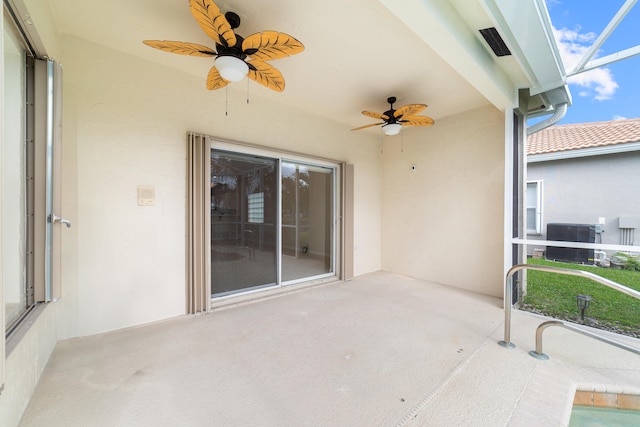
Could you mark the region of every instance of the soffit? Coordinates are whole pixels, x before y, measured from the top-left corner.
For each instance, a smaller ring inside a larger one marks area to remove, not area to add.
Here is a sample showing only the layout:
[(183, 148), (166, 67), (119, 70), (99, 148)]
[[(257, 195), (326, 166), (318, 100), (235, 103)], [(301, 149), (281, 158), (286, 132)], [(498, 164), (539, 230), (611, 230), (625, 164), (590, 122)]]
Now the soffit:
[[(299, 39), (305, 46), (305, 51), (295, 56), (269, 62), (283, 73), (286, 81), (286, 90), (278, 94), (251, 82), (249, 88), (250, 96), (290, 105), (344, 124), (346, 129), (369, 123), (370, 119), (360, 115), (361, 110), (383, 111), (387, 108), (386, 97), (397, 96), (397, 106), (409, 103), (426, 103), (430, 107), (423, 113), (437, 119), (492, 103), (499, 108), (504, 108), (515, 94), (513, 88), (527, 83), (514, 58), (494, 59), (477, 33), (478, 27), (492, 23), (478, 1), (453, 0), (451, 11), (459, 25), (453, 28), (447, 20), (440, 20), (439, 26), (446, 34), (448, 44), (455, 44), (455, 38), (470, 40), (473, 47), (472, 52), (459, 49), (454, 52), (459, 58), (443, 55), (443, 46), (424, 38), (396, 7), (389, 9), (389, 1), (351, 0), (347, 2), (334, 0), (321, 2), (294, 0), (216, 0), (220, 10), (237, 12), (243, 22), (236, 32), (244, 36), (266, 30), (285, 32)], [(186, 0), (50, 0), (50, 5), (59, 31), (202, 78), (204, 91), (206, 75), (213, 61), (207, 58), (190, 57), (157, 51), (142, 44), (143, 39), (157, 39), (187, 41), (212, 46), (212, 41), (204, 34), (191, 15)], [(489, 70), (482, 79), (474, 77), (471, 69), (465, 72), (464, 64), (478, 60), (473, 55), (480, 56)], [(410, 1), (401, 2), (409, 14), (419, 11), (419, 17), (425, 17), (420, 2)], [(247, 82), (231, 84), (229, 91), (247, 91)], [(224, 89), (211, 92), (212, 100), (224, 101)], [(449, 2), (433, 1), (441, 5)]]

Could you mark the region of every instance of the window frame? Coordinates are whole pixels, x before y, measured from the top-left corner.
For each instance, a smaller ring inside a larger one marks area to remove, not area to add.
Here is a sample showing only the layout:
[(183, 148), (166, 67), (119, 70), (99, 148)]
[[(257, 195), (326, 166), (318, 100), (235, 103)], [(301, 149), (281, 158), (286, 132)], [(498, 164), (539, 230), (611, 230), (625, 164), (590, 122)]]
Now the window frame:
[[(60, 230), (63, 223), (70, 227), (70, 222), (57, 215), (61, 210), (61, 135), (62, 103), (62, 68), (59, 63), (49, 58), (35, 29), (24, 21), (24, 4), (18, 0), (3, 3), (3, 46), (5, 26), (11, 26), (24, 54), (25, 77), (22, 81), (24, 95), (22, 108), (24, 151), (26, 170), (23, 178), (25, 182), (25, 232), (21, 238), (25, 242), (26, 270), (24, 274), (24, 289), (28, 299), (25, 309), (15, 321), (7, 322), (3, 313), (0, 325), (5, 332), (5, 341), (16, 335), (40, 303), (55, 301), (61, 297), (60, 250)], [(9, 284), (0, 277), (0, 296)], [(0, 181), (6, 181), (5, 172), (0, 166)], [(3, 147), (6, 142), (4, 133), (1, 137)], [(0, 297), (0, 303), (4, 312), (4, 301)], [(5, 66), (3, 56), (2, 65), (3, 74)], [(4, 121), (5, 108), (3, 104), (2, 111)], [(12, 205), (5, 209), (14, 209)]]
[[(12, 283), (2, 283), (2, 294), (7, 286), (19, 286), (22, 294), (20, 301), (20, 312), (9, 320), (3, 312), (3, 328), (6, 337), (11, 334), (36, 305), (34, 294), (34, 212), (35, 190), (34, 186), (35, 154), (33, 141), (33, 130), (35, 125), (34, 102), (35, 83), (34, 68), (34, 57), (18, 26), (5, 6), (3, 10), (3, 37), (6, 29), (12, 32), (12, 41), (21, 49), (23, 62), (21, 66), (23, 75), (20, 81), (22, 96), (20, 108), (21, 124), (20, 141), (22, 156), (25, 161), (23, 174), (20, 178), (24, 187), (22, 221), (24, 221), (24, 229), (21, 238), (21, 247), (24, 251), (24, 270), (21, 275), (23, 279), (20, 284)], [(7, 113), (5, 104), (3, 108), (3, 114)], [(3, 180), (7, 178), (3, 169)], [(4, 206), (11, 210), (14, 206)], [(5, 301), (1, 301), (3, 309)], [(9, 142), (3, 141), (3, 146)], [(5, 70), (5, 65), (3, 61), (3, 70)]]
[[(333, 210), (331, 221), (333, 235), (331, 245), (331, 253), (332, 265), (331, 272), (325, 274), (286, 281), (282, 280), (281, 259), (277, 261), (277, 287), (284, 287), (303, 282), (311, 283), (318, 280), (329, 280), (334, 277), (344, 280), (351, 280), (353, 272), (353, 257), (344, 258), (344, 254), (347, 250), (345, 243), (347, 238), (352, 239), (353, 229), (344, 230), (344, 216), (352, 216), (353, 203), (350, 199), (347, 206), (342, 193), (344, 189), (341, 182), (345, 177), (341, 171), (345, 167), (345, 163), (332, 159), (290, 151), (278, 148), (267, 148), (253, 144), (226, 140), (213, 136), (208, 136), (211, 149), (235, 153), (262, 156), (278, 160), (278, 182), (282, 182), (282, 168), (284, 163), (303, 164), (308, 167), (332, 168), (332, 202)], [(282, 248), (282, 201), (280, 192), (278, 202), (277, 247)], [(283, 256), (279, 250), (278, 257)]]
[[(527, 216), (525, 224), (526, 224), (526, 231), (527, 235), (543, 235), (543, 180), (532, 180), (526, 182), (526, 206), (525, 211)], [(530, 209), (534, 209), (535, 221), (535, 228), (529, 228), (529, 215)], [(529, 193), (530, 185), (535, 186), (534, 190), (536, 196), (535, 201), (530, 200)]]

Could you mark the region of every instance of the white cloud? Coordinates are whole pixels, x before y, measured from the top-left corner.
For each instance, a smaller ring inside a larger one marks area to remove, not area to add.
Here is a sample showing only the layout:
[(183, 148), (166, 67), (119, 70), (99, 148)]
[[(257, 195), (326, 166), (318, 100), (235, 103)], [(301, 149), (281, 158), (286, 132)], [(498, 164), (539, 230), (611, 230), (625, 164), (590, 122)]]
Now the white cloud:
[(622, 116), (618, 115), (614, 115), (613, 118), (613, 120), (626, 120), (629, 118)]
[(568, 78), (568, 82), (579, 86), (583, 88), (591, 89), (596, 92), (594, 96), (593, 92), (588, 92), (588, 96), (592, 96), (597, 100), (604, 100), (611, 99), (618, 88), (619, 87), (610, 70), (606, 68), (599, 68), (576, 75)]
[[(565, 67), (569, 72), (575, 68), (578, 63), (583, 57), (597, 36), (594, 32), (582, 33), (579, 26), (574, 31), (566, 28), (558, 29), (553, 29), (554, 36), (558, 45), (559, 51)], [(597, 68), (568, 78), (568, 83), (576, 85), (582, 88), (579, 94), (581, 96), (592, 96), (597, 100), (604, 100), (611, 99), (619, 86), (609, 68)]]

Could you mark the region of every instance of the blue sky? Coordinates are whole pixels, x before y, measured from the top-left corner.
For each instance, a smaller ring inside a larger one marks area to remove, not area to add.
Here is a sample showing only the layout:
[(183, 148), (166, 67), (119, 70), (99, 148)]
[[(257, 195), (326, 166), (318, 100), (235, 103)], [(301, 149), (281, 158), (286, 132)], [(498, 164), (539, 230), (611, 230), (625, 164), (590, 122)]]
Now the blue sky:
[[(573, 103), (565, 117), (559, 124), (564, 124), (614, 120), (628, 118), (640, 118), (640, 55), (616, 62), (605, 67), (577, 75), (569, 79), (569, 87), (572, 95)], [(582, 57), (581, 53), (588, 49), (624, 3), (624, 0), (547, 0), (546, 2), (564, 63), (566, 68), (571, 68), (572, 64)], [(640, 3), (635, 5), (605, 43), (601, 47), (595, 58), (605, 56), (640, 44)]]

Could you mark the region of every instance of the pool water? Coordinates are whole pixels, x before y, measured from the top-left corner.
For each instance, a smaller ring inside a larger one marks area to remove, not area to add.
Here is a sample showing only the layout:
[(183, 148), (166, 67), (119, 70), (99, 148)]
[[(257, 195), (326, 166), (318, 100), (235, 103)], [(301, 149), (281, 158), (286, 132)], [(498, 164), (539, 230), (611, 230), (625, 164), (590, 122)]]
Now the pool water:
[(613, 427), (622, 426), (626, 427), (631, 426), (640, 426), (640, 411), (634, 410), (627, 410), (611, 408), (603, 408), (583, 406), (573, 406), (569, 427)]

